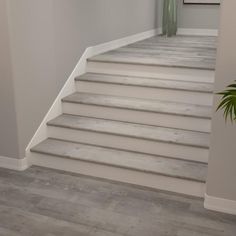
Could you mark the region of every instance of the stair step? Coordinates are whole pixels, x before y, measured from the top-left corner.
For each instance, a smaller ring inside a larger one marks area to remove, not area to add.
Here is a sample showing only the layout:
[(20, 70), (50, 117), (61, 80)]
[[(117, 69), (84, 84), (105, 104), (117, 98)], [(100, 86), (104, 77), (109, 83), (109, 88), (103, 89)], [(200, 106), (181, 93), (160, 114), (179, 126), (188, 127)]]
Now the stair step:
[(47, 139), (32, 149), (31, 151), (42, 154), (49, 155), (58, 156), (62, 158), (68, 158), (82, 161), (111, 166), (155, 174), (167, 176), (177, 178), (196, 181), (201, 182), (205, 182), (206, 178), (207, 169), (207, 165), (205, 164), (173, 159), (159, 156), (146, 155), (138, 153), (123, 151), (116, 149), (107, 148), (90, 145), (75, 143), (52, 139)]
[(181, 145), (191, 146), (201, 148), (209, 148), (209, 134), (201, 132), (188, 131), (184, 130), (153, 126), (123, 122), (101, 119), (94, 118), (69, 115), (64, 114), (54, 119), (47, 124), (51, 126), (70, 129), (81, 130), (100, 133), (107, 134), (122, 136), (139, 139), (154, 141), (159, 142), (172, 143), (176, 144)]
[(96, 62), (115, 63), (130, 64), (143, 65), (152, 66), (175, 67), (192, 69), (209, 70), (215, 70), (215, 59), (209, 57), (204, 58), (202, 57), (196, 57), (191, 59), (193, 60), (189, 60), (189, 58), (184, 58), (183, 56), (181, 60), (179, 60), (180, 56), (178, 55), (166, 55), (160, 59), (160, 55), (158, 55), (152, 54), (152, 58), (150, 55), (146, 56), (143, 53), (143, 51), (137, 52), (135, 53), (130, 50), (125, 51), (125, 50), (126, 49), (122, 48), (120, 49), (115, 50), (117, 51), (112, 51), (92, 57), (93, 58), (88, 59), (89, 62)]
[[(93, 57), (88, 61), (130, 64), (154, 66), (174, 67), (194, 69), (213, 70), (215, 69), (216, 57), (216, 39), (209, 39), (208, 38), (209, 42), (205, 42), (198, 38), (197, 40), (192, 38), (188, 38), (188, 40), (183, 39), (183, 37), (177, 36), (170, 39), (166, 39), (166, 37), (160, 36), (156, 37), (153, 37), (149, 39), (131, 44)], [(168, 44), (168, 49), (162, 47), (167, 46)]]
[(213, 83), (196, 82), (186, 81), (172, 80), (168, 79), (154, 78), (127, 76), (111, 75), (107, 74), (91, 73), (87, 73), (83, 75), (76, 78), (76, 81), (82, 81), (100, 83), (104, 83), (122, 85), (131, 86), (135, 86), (151, 88), (155, 88), (168, 89), (179, 90), (196, 92), (209, 93), (213, 93)]
[(171, 114), (180, 116), (184, 116), (209, 119), (211, 118), (211, 106), (205, 106), (188, 104), (171, 102), (158, 100), (133, 98), (117, 96), (106, 95), (86, 93), (75, 93), (68, 96), (62, 100), (63, 102), (81, 104), (100, 106), (107, 107), (128, 109), (133, 110), (158, 113)]
[(178, 81), (186, 81), (200, 83), (200, 82), (207, 83), (214, 83), (215, 79), (215, 71), (211, 70), (190, 69), (177, 67), (152, 66), (132, 64), (113, 63), (99, 62), (88, 61), (87, 66), (87, 70), (86, 68), (87, 73), (94, 73), (114, 75), (120, 76), (137, 77), (152, 78), (156, 79), (157, 78)]
[[(167, 79), (163, 79), (161, 83), (159, 79), (155, 78), (144, 78), (137, 77), (109, 75), (88, 73), (76, 78), (76, 88), (77, 92), (100, 94), (106, 95), (119, 96), (147, 99), (155, 99), (164, 101), (168, 101), (191, 104), (212, 106), (213, 102), (213, 94), (211, 88), (210, 83), (194, 82), (173, 80)], [(146, 83), (147, 81), (151, 81), (151, 83)], [(158, 84), (155, 84), (157, 80)]]
[(207, 166), (209, 153), (212, 108), (214, 93), (216, 42), (215, 38), (177, 36), (172, 38), (160, 37), (155, 37), (101, 54), (87, 60), (86, 73), (75, 78), (75, 84), (74, 93), (62, 99), (62, 114), (47, 123), (47, 129), (44, 133), (46, 139), (32, 148), (27, 154), (32, 164), (92, 176), (96, 178), (102, 178), (200, 197), (204, 196), (206, 189)]

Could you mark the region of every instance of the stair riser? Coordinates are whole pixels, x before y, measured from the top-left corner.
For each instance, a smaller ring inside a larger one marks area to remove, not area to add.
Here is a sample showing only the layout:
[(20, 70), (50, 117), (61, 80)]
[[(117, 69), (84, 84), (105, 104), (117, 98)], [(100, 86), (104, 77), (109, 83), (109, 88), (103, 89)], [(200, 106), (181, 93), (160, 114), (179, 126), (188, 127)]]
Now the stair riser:
[(200, 197), (203, 197), (205, 192), (205, 184), (203, 183), (175, 178), (152, 174), (136, 171), (109, 166), (86, 162), (66, 158), (62, 158), (54, 156), (40, 154), (31, 152), (29, 157), (32, 164), (34, 165), (67, 171), (81, 174), (96, 177), (122, 182), (163, 190)]
[(158, 113), (140, 111), (117, 108), (106, 107), (90, 105), (63, 102), (63, 113), (68, 114), (75, 115), (92, 117), (97, 118), (109, 119), (113, 120), (130, 122), (135, 123), (160, 126), (190, 130), (195, 131), (206, 132), (210, 132), (211, 127), (211, 123), (210, 119), (206, 119), (200, 118), (173, 115)]
[(115, 63), (95, 62), (89, 61), (87, 64), (87, 72), (111, 74), (122, 75), (137, 76), (144, 77), (170, 79), (185, 81), (206, 82), (213, 83), (215, 76), (215, 72), (212, 70), (188, 69), (175, 67), (153, 66), (142, 65)]
[(194, 147), (192, 146), (180, 145), (172, 143), (161, 142), (142, 139), (133, 138), (124, 136), (120, 136), (111, 134), (106, 134), (98, 132), (94, 132), (88, 131), (71, 129), (52, 126), (48, 126), (48, 133), (49, 137), (63, 140), (84, 143), (120, 149), (139, 152), (149, 154), (164, 156), (181, 159), (188, 160), (197, 161), (201, 162), (208, 163), (208, 154), (209, 150), (205, 148)]
[(133, 86), (118, 85), (114, 84), (90, 82), (80, 81), (76, 81), (76, 88), (78, 92), (91, 93), (107, 95), (120, 96), (124, 96), (137, 98), (152, 99), (166, 100), (167, 101), (187, 103), (191, 104), (206, 105), (212, 105), (213, 101), (213, 94), (209, 93), (205, 93), (186, 91), (167, 89), (152, 88)]

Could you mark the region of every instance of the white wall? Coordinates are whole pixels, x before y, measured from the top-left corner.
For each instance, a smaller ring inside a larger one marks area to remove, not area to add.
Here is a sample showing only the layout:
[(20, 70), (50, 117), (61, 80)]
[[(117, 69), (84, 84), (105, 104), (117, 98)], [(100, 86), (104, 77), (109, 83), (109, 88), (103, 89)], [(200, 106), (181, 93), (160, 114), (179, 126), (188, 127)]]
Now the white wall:
[[(25, 154), (24, 151), (28, 143), (60, 90), (82, 54), (87, 47), (134, 34), (155, 28), (157, 23), (156, 16), (156, 0), (56, 0), (0, 0), (6, 2), (8, 8), (3, 10), (8, 13), (9, 22), (11, 61), (8, 61), (9, 68), (11, 67), (12, 88), (14, 92), (9, 93), (9, 101), (1, 105), (6, 110), (8, 105), (14, 107), (16, 115), (15, 127), (11, 122), (11, 119), (15, 119), (13, 112), (5, 117), (0, 116), (0, 127), (11, 127), (13, 136), (16, 137), (17, 143), (11, 142), (12, 137), (6, 138), (4, 132), (0, 133), (0, 139), (5, 144), (0, 146), (0, 155), (5, 155), (23, 158)], [(0, 87), (4, 86), (0, 80)]]
[[(218, 5), (191, 5), (183, 4), (183, 0), (175, 0), (178, 1), (178, 27), (181, 28), (203, 29), (218, 29), (219, 19), (220, 10), (220, 6)], [(163, 1), (165, 0), (158, 0), (158, 6), (159, 4), (158, 11), (159, 27), (163, 26), (162, 25), (162, 11)]]
[(183, 0), (179, 0), (178, 9), (178, 26), (181, 28), (186, 28), (213, 29), (218, 29), (219, 24), (220, 6), (218, 5), (189, 5), (183, 4)]
[[(211, 144), (208, 179), (207, 182), (207, 194), (214, 197), (227, 199), (236, 201), (236, 123), (232, 124), (229, 122), (226, 124), (223, 117), (222, 112), (215, 113), (214, 111), (213, 116), (212, 127)], [(236, 13), (235, 15), (236, 4), (236, 0), (224, 0), (222, 6), (221, 21), (220, 26), (219, 45), (217, 58), (215, 91), (218, 92), (224, 90), (226, 86), (232, 83), (236, 78), (236, 48), (235, 44), (236, 40), (236, 29), (232, 23), (236, 21)], [(216, 108), (219, 103), (219, 96), (215, 95), (214, 107)]]
[(11, 60), (10, 49), (9, 35), (8, 26), (7, 7), (6, 0), (0, 0), (0, 33), (1, 31), (0, 38), (0, 151), (0, 156), (4, 156), (17, 157), (18, 155), (18, 137), (16, 121), (15, 99), (14, 96), (14, 88), (12, 76)]

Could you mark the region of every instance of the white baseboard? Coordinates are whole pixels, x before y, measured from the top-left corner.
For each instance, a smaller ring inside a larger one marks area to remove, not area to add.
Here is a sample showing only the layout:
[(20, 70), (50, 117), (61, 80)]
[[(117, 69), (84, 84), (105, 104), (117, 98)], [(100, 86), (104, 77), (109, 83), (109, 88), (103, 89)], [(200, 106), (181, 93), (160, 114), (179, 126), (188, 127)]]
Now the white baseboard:
[[(187, 28), (178, 28), (177, 35), (184, 35), (188, 36), (186, 35), (201, 36), (218, 36), (218, 30), (216, 29), (203, 29)], [(158, 28), (157, 30), (158, 34), (162, 34), (162, 28)]]
[(200, 29), (184, 28), (179, 28), (177, 32), (178, 35), (187, 35), (204, 36), (218, 36), (218, 30), (216, 29)]
[(48, 137), (47, 128), (47, 122), (52, 119), (62, 114), (62, 108), (61, 99), (75, 92), (76, 88), (74, 79), (78, 76), (85, 73), (86, 71), (87, 59), (91, 57), (123, 46), (142, 40), (149, 38), (156, 35), (162, 31), (159, 29), (153, 29), (148, 31), (147, 31), (112, 41), (98, 45), (89, 47), (87, 48), (77, 64), (75, 68), (68, 79), (52, 105), (36, 132), (28, 145), (26, 149), (26, 157), (29, 157), (30, 149)]
[(236, 215), (236, 201), (226, 199), (222, 198), (219, 198), (207, 195), (206, 193), (205, 196), (204, 207), (207, 209), (220, 212), (229, 214)]
[(26, 170), (29, 166), (29, 164), (27, 158), (21, 159), (19, 159), (7, 157), (0, 156), (0, 166), (1, 168), (5, 168), (14, 170), (21, 171)]

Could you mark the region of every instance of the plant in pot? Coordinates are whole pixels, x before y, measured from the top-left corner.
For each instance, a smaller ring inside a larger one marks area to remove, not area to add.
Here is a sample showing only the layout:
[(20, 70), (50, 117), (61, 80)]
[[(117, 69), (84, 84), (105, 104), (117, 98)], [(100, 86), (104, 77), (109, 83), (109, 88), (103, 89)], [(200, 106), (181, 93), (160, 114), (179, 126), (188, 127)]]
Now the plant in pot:
[(235, 83), (231, 84), (232, 85), (227, 86), (226, 90), (223, 91), (217, 94), (222, 95), (222, 97), (220, 103), (217, 108), (217, 112), (219, 110), (223, 110), (224, 112), (223, 114), (226, 122), (229, 118), (231, 121), (232, 122), (236, 122), (236, 80)]

